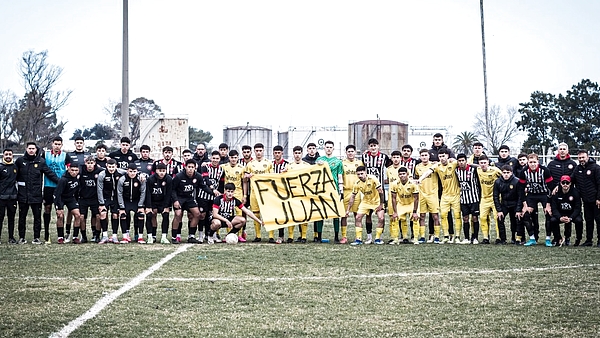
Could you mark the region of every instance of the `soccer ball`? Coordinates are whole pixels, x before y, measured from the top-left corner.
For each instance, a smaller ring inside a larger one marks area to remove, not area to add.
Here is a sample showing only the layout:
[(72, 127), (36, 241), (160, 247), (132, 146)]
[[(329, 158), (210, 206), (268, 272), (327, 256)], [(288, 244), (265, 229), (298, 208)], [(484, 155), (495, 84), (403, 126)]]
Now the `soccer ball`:
[(228, 244), (237, 244), (238, 242), (238, 236), (234, 233), (229, 233), (225, 238), (225, 242)]

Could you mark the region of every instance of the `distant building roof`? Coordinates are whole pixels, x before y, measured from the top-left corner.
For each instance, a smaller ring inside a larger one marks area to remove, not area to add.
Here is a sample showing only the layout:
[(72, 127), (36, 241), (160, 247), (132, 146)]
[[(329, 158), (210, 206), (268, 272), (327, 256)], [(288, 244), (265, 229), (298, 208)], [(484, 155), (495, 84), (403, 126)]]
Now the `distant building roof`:
[(402, 122), (389, 120), (379, 120), (375, 119), (377, 120), (366, 120), (354, 122), (350, 123), (350, 125), (395, 125), (408, 126), (408, 124)]

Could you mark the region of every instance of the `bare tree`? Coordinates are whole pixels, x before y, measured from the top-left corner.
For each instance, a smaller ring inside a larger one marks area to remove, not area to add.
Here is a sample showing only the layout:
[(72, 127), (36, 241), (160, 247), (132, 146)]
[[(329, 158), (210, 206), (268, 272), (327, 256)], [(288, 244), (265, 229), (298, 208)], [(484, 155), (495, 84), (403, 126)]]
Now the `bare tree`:
[[(129, 113), (130, 137), (132, 144), (136, 144), (140, 137), (140, 118), (157, 118), (164, 117), (164, 115), (161, 111), (161, 107), (156, 104), (153, 100), (141, 97), (132, 101), (129, 105)], [(121, 103), (117, 103), (110, 101), (108, 105), (103, 109), (110, 117), (115, 130), (122, 130), (121, 125)]]
[(7, 90), (5, 91), (0, 91), (0, 149), (4, 149), (8, 144), (7, 140), (12, 137), (13, 131), (12, 122), (12, 118), (17, 110), (18, 104), (16, 95), (12, 92)]
[(23, 80), (25, 95), (18, 103), (18, 108), (12, 117), (12, 123), (13, 138), (17, 143), (22, 144), (27, 141), (32, 140), (44, 144), (49, 143), (53, 137), (62, 133), (66, 122), (58, 121), (56, 113), (66, 105), (72, 91), (53, 91), (62, 74), (63, 68), (48, 63), (48, 56), (47, 51), (36, 53), (30, 50), (24, 53), (21, 60), (19, 69)]
[(498, 150), (501, 145), (507, 143), (519, 133), (517, 122), (520, 116), (517, 108), (511, 106), (502, 111), (500, 107), (496, 105), (491, 107), (487, 119), (482, 115), (477, 115), (474, 127), (477, 135), (480, 135), (480, 139), (486, 143), (488, 148), (491, 149), (493, 154), (498, 154)]

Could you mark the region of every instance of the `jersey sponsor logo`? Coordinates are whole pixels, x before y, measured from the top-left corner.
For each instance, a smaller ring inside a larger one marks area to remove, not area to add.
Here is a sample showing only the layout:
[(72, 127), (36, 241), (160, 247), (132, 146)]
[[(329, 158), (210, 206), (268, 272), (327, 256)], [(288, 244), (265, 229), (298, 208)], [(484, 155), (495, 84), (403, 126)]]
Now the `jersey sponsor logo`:
[(162, 188), (160, 187), (156, 188), (153, 188), (152, 194), (155, 195), (162, 195), (163, 193)]
[(186, 185), (182, 188), (184, 188), (183, 191), (185, 192), (189, 192), (193, 191), (193, 185)]

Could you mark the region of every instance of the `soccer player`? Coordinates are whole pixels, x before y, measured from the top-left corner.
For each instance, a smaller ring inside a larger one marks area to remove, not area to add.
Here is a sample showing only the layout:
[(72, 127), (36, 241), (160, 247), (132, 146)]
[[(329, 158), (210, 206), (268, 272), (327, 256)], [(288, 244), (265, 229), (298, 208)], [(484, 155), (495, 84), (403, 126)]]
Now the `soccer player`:
[[(469, 158), (468, 162), (471, 164), (479, 164), (480, 156), (485, 155), (484, 148), (483, 144), (480, 142), (476, 142), (474, 143), (473, 144), (473, 153)], [(488, 163), (489, 165), (493, 165), (493, 164), (488, 158)]]
[[(99, 213), (99, 203), (97, 193), (97, 182), (99, 175), (104, 169), (96, 165), (96, 162), (94, 156), (90, 155), (85, 159), (85, 165), (81, 167), (80, 173), (79, 192), (78, 202), (79, 206), (80, 217), (79, 224), (83, 235), (85, 233), (88, 210), (91, 214), (91, 228), (93, 232), (93, 241), (97, 244), (100, 240), (100, 231), (101, 229), (98, 217)], [(87, 238), (82, 235), (82, 242), (87, 242)]]
[[(226, 227), (230, 230), (228, 234), (232, 233), (237, 234), (242, 227), (246, 220), (242, 215), (236, 215), (235, 207), (240, 210), (262, 226), (264, 223), (249, 210), (244, 205), (240, 200), (234, 197), (234, 193), (236, 189), (235, 185), (232, 183), (226, 183), (224, 187), (224, 194), (215, 197), (212, 212), (212, 220), (210, 232), (214, 232), (222, 227)], [(208, 244), (214, 244), (212, 233), (208, 233)]]
[[(288, 169), (289, 162), (283, 158), (283, 147), (277, 144), (273, 149), (273, 173), (282, 173), (287, 171)], [(269, 243), (274, 243), (279, 244), (283, 243), (284, 229), (279, 227), (278, 232), (278, 237), (276, 241), (274, 239), (274, 231), (269, 231)], [(293, 243), (294, 226), (288, 226), (288, 236), (287, 243)]]
[[(402, 157), (400, 163), (400, 164), (408, 169), (409, 177), (410, 178), (414, 177), (414, 170), (417, 164), (421, 162), (419, 161), (421, 160), (412, 158), (413, 147), (408, 144), (404, 144), (401, 149)], [(430, 149), (430, 153), (431, 155), (431, 151)]]
[(147, 243), (152, 244), (156, 242), (157, 228), (157, 215), (160, 211), (162, 217), (161, 228), (161, 243), (166, 244), (170, 243), (167, 237), (169, 226), (169, 219), (173, 182), (173, 178), (167, 174), (167, 168), (165, 164), (159, 163), (156, 167), (156, 172), (147, 179), (146, 184), (146, 200), (145, 204), (146, 222), (146, 228), (148, 235)]
[[(200, 212), (197, 201), (199, 190), (208, 195), (216, 193), (216, 188), (214, 192), (210, 190), (201, 174), (196, 171), (197, 165), (193, 158), (186, 162), (184, 171), (178, 173), (173, 180), (172, 196), (173, 206), (175, 212), (175, 216), (172, 223), (172, 243), (177, 244), (181, 243), (181, 236), (178, 230), (183, 215), (183, 211), (187, 211), (190, 222), (190, 234), (195, 234), (200, 217)], [(195, 240), (194, 235), (188, 236), (188, 243), (201, 243)], [(219, 155), (217, 151), (216, 157), (218, 162)]]
[(135, 162), (139, 175), (143, 176), (146, 178), (150, 176), (153, 172), (153, 168), (154, 160), (150, 158), (150, 154), (151, 150), (150, 146), (146, 145), (142, 145), (140, 148), (140, 156)]
[[(349, 204), (351, 193), (355, 182), (359, 181), (356, 171), (357, 168), (364, 165), (360, 159), (356, 158), (356, 146), (351, 144), (346, 146), (346, 158), (342, 162), (344, 170), (343, 181), (343, 188), (344, 210), (349, 210), (353, 213), (353, 217), (355, 217), (362, 197), (359, 195), (355, 196), (354, 204), (350, 205)], [(347, 223), (348, 217), (344, 216), (341, 220), (341, 237), (340, 244), (345, 244), (348, 242), (347, 237)]]
[[(270, 161), (264, 158), (264, 145), (261, 143), (256, 143), (254, 146), (255, 159), (251, 161), (246, 165), (245, 174), (245, 179), (250, 182), (251, 176), (258, 174), (271, 173), (273, 169), (272, 164)], [(250, 210), (260, 219), (260, 211), (257, 200), (255, 195), (251, 194), (251, 184), (248, 184), (249, 190), (248, 194), (250, 194)], [(261, 242), (261, 223), (254, 222), (255, 234), (255, 238), (252, 242)]]
[[(505, 164), (501, 169), (503, 175), (496, 180), (493, 187), (493, 198), (495, 207), (497, 212), (496, 217), (499, 238), (496, 240), (496, 244), (506, 244), (507, 235), (506, 234), (505, 221), (507, 217), (510, 219), (511, 239), (511, 244), (516, 244), (517, 222), (516, 214), (521, 212), (522, 204), (519, 200), (518, 187), (518, 178), (514, 176), (511, 165)], [(521, 237), (519, 236), (519, 244), (521, 244)]]
[(413, 183), (409, 178), (408, 168), (404, 167), (399, 167), (398, 172), (399, 179), (391, 184), (390, 185), (391, 201), (393, 212), (391, 216), (390, 229), (391, 241), (387, 244), (399, 244), (399, 225), (401, 225), (403, 235), (404, 233), (403, 243), (408, 244), (409, 240), (407, 236), (410, 219), (417, 221), (419, 217), (417, 211), (419, 200), (419, 193), (418, 186)]
[[(495, 181), (502, 176), (502, 171), (495, 166), (491, 166), (487, 155), (481, 154), (478, 159), (479, 165), (477, 172), (481, 186), (480, 215), (481, 231), (482, 229), (483, 237), (482, 244), (490, 244), (490, 221), (497, 213), (494, 203), (493, 196), (493, 190)], [(506, 241), (505, 237), (500, 239), (500, 241)], [(496, 234), (498, 235), (499, 231), (497, 229)], [(477, 232), (475, 235), (478, 236)]]
[(481, 188), (476, 170), (476, 167), (469, 165), (466, 155), (462, 153), (457, 155), (457, 167), (455, 171), (459, 182), (460, 190), (460, 198), (464, 237), (465, 237), (459, 244), (478, 244), (478, 238), (470, 233), (470, 220), (472, 223), (473, 233), (478, 235), (479, 229), (479, 220), (480, 204)]
[[(397, 150), (391, 152), (391, 158), (392, 164), (386, 168), (385, 183), (388, 184), (388, 188), (393, 183), (399, 180), (399, 175), (398, 171), (401, 167), (401, 152)], [(391, 203), (387, 203), (387, 211), (390, 218), (390, 236), (391, 238), (388, 242), (388, 244), (394, 244), (391, 242), (398, 242), (399, 235), (400, 229), (398, 219), (391, 217), (394, 212), (394, 207)], [(391, 201), (392, 192), (389, 188), (387, 201)]]
[[(549, 170), (545, 167), (539, 164), (538, 154), (533, 153), (528, 155), (528, 167), (521, 174), (519, 178), (519, 186), (520, 200), (523, 201), (523, 219), (524, 223), (527, 228), (530, 239), (523, 245), (530, 246), (537, 244), (536, 233), (533, 227), (532, 222), (533, 210), (538, 209), (538, 203), (540, 203), (544, 209), (547, 216), (551, 213), (551, 209), (548, 197), (549, 192), (548, 183), (552, 182), (552, 177)], [(546, 246), (552, 246), (551, 239), (551, 230), (549, 224), (546, 227)]]
[(85, 161), (88, 156), (90, 156), (90, 153), (84, 150), (85, 142), (83, 136), (77, 136), (74, 141), (75, 149), (73, 152), (69, 152), (68, 154), (70, 157), (71, 161), (70, 165), (75, 165), (80, 167), (80, 172), (85, 163)]
[[(547, 167), (549, 169), (553, 179), (553, 181), (548, 185), (550, 190), (554, 192), (560, 188), (560, 181), (562, 176), (566, 175), (571, 176), (577, 164), (574, 160), (572, 160), (569, 154), (569, 149), (567, 144), (563, 142), (558, 145), (558, 152), (556, 156), (553, 160), (549, 162)], [(558, 241), (557, 236), (560, 236), (560, 233), (556, 233), (552, 243), (557, 243)], [(548, 223), (550, 220), (548, 217), (547, 219)], [(567, 229), (565, 227), (565, 232)]]
[[(300, 146), (294, 146), (292, 150), (293, 150), (293, 161), (288, 164), (288, 170), (300, 169), (305, 167), (310, 166), (310, 164), (302, 160), (303, 148)], [(298, 225), (299, 229), (300, 235), (296, 240), (297, 243), (306, 243), (308, 224), (307, 222)], [(288, 233), (290, 233), (290, 229), (288, 226)], [(345, 234), (343, 228), (342, 230), (342, 234)]]
[[(105, 244), (109, 242), (116, 244), (120, 244), (117, 237), (119, 225), (119, 205), (117, 195), (117, 185), (119, 180), (126, 172), (125, 170), (117, 168), (117, 164), (115, 160), (109, 157), (106, 164), (106, 168), (98, 174), (97, 185), (97, 195), (99, 206), (100, 223), (103, 236), (99, 244)], [(107, 238), (108, 222), (108, 214), (111, 213), (111, 221), (112, 235), (110, 239)]]
[[(9, 148), (4, 148), (3, 153), (2, 161), (0, 164), (0, 236), (2, 233), (2, 228), (5, 215), (8, 217), (8, 235), (10, 243), (16, 243), (14, 236), (15, 220), (17, 204), (17, 187), (16, 183), (17, 175), (17, 168), (13, 160), (13, 151)], [(38, 240), (39, 244), (42, 243)]]
[(571, 187), (571, 177), (568, 175), (563, 175), (560, 180), (560, 188), (551, 198), (552, 215), (550, 220), (555, 234), (560, 234), (560, 224), (564, 224), (565, 232), (565, 239), (558, 237), (557, 246), (568, 245), (570, 244), (571, 231), (571, 223), (575, 223), (576, 232), (578, 241), (581, 241), (583, 230), (583, 220), (581, 216), (581, 199), (578, 191)]
[(229, 163), (228, 154), (229, 150), (229, 146), (225, 143), (221, 143), (218, 148), (219, 148), (218, 153), (219, 151), (220, 159), (219, 164), (224, 164)]
[[(199, 195), (197, 200), (199, 212), (199, 222), (204, 225), (201, 227), (199, 243), (203, 242), (203, 235), (205, 231), (207, 235), (210, 230), (210, 216), (212, 212), (212, 204), (215, 197), (221, 195), (224, 190), (224, 172), (220, 162), (222, 158), (220, 152), (214, 150), (211, 154), (211, 162), (199, 168), (199, 172), (205, 184), (210, 189), (198, 191)], [(190, 230), (190, 235), (188, 238), (188, 242), (195, 242), (192, 235), (196, 232)], [(216, 233), (213, 233), (215, 242), (221, 242), (221, 240)], [(188, 219), (190, 218), (188, 214)]]
[[(345, 215), (347, 218), (350, 212), (349, 207), (353, 205), (356, 195), (362, 192), (362, 198), (355, 219), (355, 230), (356, 236), (355, 241), (350, 244), (354, 246), (363, 244), (362, 237), (362, 218), (374, 210), (378, 218), (378, 229), (383, 227), (385, 213), (383, 199), (384, 201), (384, 192), (380, 182), (376, 176), (370, 175), (367, 174), (367, 170), (365, 166), (360, 166), (355, 169), (359, 180), (355, 182), (346, 211)], [(383, 242), (380, 238), (375, 244), (383, 244)]]
[[(325, 155), (318, 158), (316, 163), (322, 164), (327, 163), (329, 166), (332, 173), (332, 177), (343, 202), (343, 192), (344, 188), (343, 181), (343, 174), (344, 170), (342, 162), (340, 159), (333, 155), (334, 145), (333, 141), (327, 140), (324, 145), (325, 149)], [(340, 218), (333, 218), (334, 232), (334, 243), (339, 244), (340, 242), (339, 236), (340, 224)], [(314, 222), (317, 224), (317, 242), (320, 243), (322, 239), (322, 231), (324, 220)], [(383, 230), (382, 228), (380, 233), (378, 229), (378, 233), (377, 238), (379, 238)]]
[(499, 149), (499, 157), (495, 165), (496, 167), (501, 168), (505, 165), (509, 165), (511, 168), (511, 172), (515, 173), (514, 172), (519, 163), (517, 159), (511, 156), (510, 155), (510, 148), (506, 145), (501, 145)]
[(419, 233), (414, 233), (414, 244), (421, 244), (425, 242), (425, 218), (428, 212), (433, 216), (434, 226), (433, 243), (440, 244), (440, 234), (439, 212), (438, 181), (439, 183), (438, 175), (432, 170), (434, 165), (433, 163), (429, 161), (429, 151), (424, 148), (420, 150), (420, 157), (421, 163), (418, 164), (415, 169), (415, 177), (418, 181), (419, 187), (419, 200), (420, 208), (419, 229)]
[[(230, 150), (228, 155), (229, 159), (229, 163), (225, 164), (221, 166), (223, 170), (224, 174), (224, 182), (226, 186), (228, 182), (234, 184), (235, 188), (234, 193), (234, 197), (241, 201), (245, 205), (246, 201), (246, 197), (244, 194), (244, 172), (245, 168), (239, 163), (239, 154), (237, 150), (233, 149)], [(245, 214), (240, 209), (236, 209), (236, 215), (244, 217)], [(246, 242), (246, 240), (242, 233), (238, 238), (238, 242)]]
[(163, 158), (154, 162), (152, 172), (156, 172), (156, 166), (160, 163), (164, 163), (167, 168), (167, 174), (173, 177), (179, 173), (182, 167), (182, 163), (174, 159), (173, 158), (173, 148), (169, 146), (165, 146), (162, 150)]
[(73, 236), (72, 243), (77, 244), (88, 242), (85, 229), (82, 229), (82, 240), (79, 239), (80, 221), (81, 219), (79, 211), (79, 206), (76, 197), (79, 192), (79, 167), (75, 165), (69, 167), (66, 174), (61, 177), (54, 192), (54, 203), (56, 208), (58, 244), (64, 244), (64, 207), (66, 206), (69, 213), (72, 213), (74, 218), (73, 229)]
[[(379, 151), (379, 143), (377, 139), (373, 138), (368, 140), (368, 146), (369, 148), (367, 152), (363, 153), (362, 160), (367, 170), (367, 174), (375, 176), (383, 187), (384, 184), (385, 169), (391, 165), (391, 161), (388, 155), (384, 154)], [(366, 244), (370, 244), (372, 240), (372, 212), (366, 218), (365, 224), (367, 232), (367, 237)], [(385, 205), (385, 195), (381, 202)]]
[[(62, 137), (55, 137), (52, 141), (51, 149), (45, 152), (43, 155), (48, 166), (55, 174), (59, 178), (65, 174), (72, 160), (69, 154), (62, 151), (63, 141)], [(54, 193), (58, 179), (55, 183), (46, 175), (44, 178), (43, 198), (44, 202), (44, 215), (43, 213), (44, 229), (48, 234), (51, 217), (52, 204), (54, 203)], [(65, 242), (69, 243), (71, 239), (70, 235), (71, 225), (70, 220), (72, 219), (68, 217), (66, 227), (66, 235)], [(46, 242), (50, 241), (47, 235), (48, 238)]]
[(127, 244), (131, 242), (130, 232), (131, 216), (132, 212), (134, 215), (133, 226), (138, 229), (139, 236), (137, 240), (138, 244), (145, 244), (146, 242), (143, 237), (145, 216), (144, 211), (144, 204), (146, 200), (146, 184), (139, 179), (136, 163), (129, 163), (126, 174), (119, 178), (117, 185), (117, 197), (119, 205), (119, 216), (122, 234), (121, 244)]
[[(594, 230), (594, 221), (598, 229), (600, 235), (600, 167), (594, 159), (589, 156), (588, 151), (582, 148), (578, 152), (578, 164), (572, 175), (572, 182), (582, 197), (584, 218), (586, 226), (586, 240), (581, 246), (593, 246), (592, 242)], [(600, 248), (600, 238), (597, 244)]]
[[(460, 189), (458, 179), (456, 175), (457, 162), (450, 158), (450, 151), (446, 148), (441, 148), (438, 152), (438, 156), (439, 162), (435, 163), (431, 170), (438, 176), (441, 187), (442, 195), (441, 193), (440, 211), (441, 224), (444, 235), (444, 237), (441, 243), (460, 243), (460, 234), (462, 227), (460, 203)], [(454, 232), (450, 234), (449, 219), (449, 215), (452, 215), (456, 221), (456, 228)]]
[(106, 145), (102, 144), (99, 144), (96, 148), (96, 164), (100, 167), (105, 169), (108, 157), (107, 159), (107, 149)]
[(320, 155), (319, 153), (316, 149), (317, 147), (315, 143), (311, 142), (307, 144), (307, 152), (306, 156), (302, 158), (302, 160), (312, 165), (316, 164), (317, 159), (321, 156)]
[(133, 152), (130, 148), (131, 146), (131, 140), (127, 137), (122, 137), (120, 140), (120, 149), (112, 152), (109, 155), (109, 157), (115, 160), (119, 169), (127, 170), (130, 163), (134, 163), (138, 158)]
[[(252, 153), (252, 147), (248, 145), (242, 145), (242, 156), (239, 162), (245, 169), (248, 163), (253, 160)], [(243, 187), (243, 193), (245, 196), (245, 201), (244, 205), (248, 208), (250, 208), (250, 191), (248, 187), (248, 180), (244, 178), (243, 182), (247, 186)], [(247, 239), (246, 224), (245, 222), (242, 229), (242, 236), (245, 240)]]

